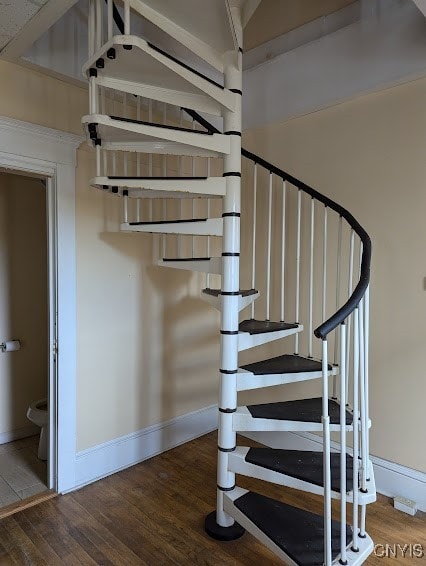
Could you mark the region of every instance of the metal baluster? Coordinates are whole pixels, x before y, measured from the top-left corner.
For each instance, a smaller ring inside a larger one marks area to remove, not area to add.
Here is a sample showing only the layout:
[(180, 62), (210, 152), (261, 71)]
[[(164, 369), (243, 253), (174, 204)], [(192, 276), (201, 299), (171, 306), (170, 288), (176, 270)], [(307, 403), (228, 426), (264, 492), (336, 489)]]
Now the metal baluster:
[(95, 51), (95, 16), (96, 18), (95, 11), (95, 0), (89, 0), (89, 4), (88, 27), (88, 57), (91, 58)]
[[(369, 319), (370, 287), (368, 286), (365, 293), (364, 300), (365, 314), (364, 321), (365, 331), (364, 335), (365, 339), (364, 355), (365, 367), (364, 374), (365, 382), (365, 412), (366, 424), (368, 427), (369, 415)], [(367, 427), (366, 444), (366, 450), (367, 458), (369, 458), (369, 431)], [(367, 466), (367, 481), (369, 481), (369, 469)]]
[(126, 35), (130, 35), (130, 4), (128, 0), (124, 0), (124, 34)]
[[(148, 106), (148, 119), (149, 123), (152, 123), (153, 117), (153, 110), (152, 99), (149, 99)], [(148, 164), (149, 172), (149, 176), (152, 177), (153, 175), (153, 155), (151, 152), (149, 155), (149, 166)], [(149, 199), (149, 221), (153, 221), (153, 199)]]
[(324, 206), (323, 229), (323, 286), (322, 309), (322, 321), (324, 322), (326, 319), (326, 298), (327, 286), (326, 288), (327, 280), (327, 247), (328, 225), (328, 209), (326, 205)]
[[(300, 258), (301, 236), (301, 191), (302, 190), (298, 189), (297, 206), (297, 226), (296, 249), (296, 285), (295, 316), (295, 322), (300, 323), (299, 317), (300, 303)], [(295, 333), (295, 354), (299, 354), (299, 337), (298, 333)]]
[[(211, 245), (210, 236), (207, 236), (207, 257), (210, 258), (211, 252)], [(211, 168), (211, 161), (210, 163), (211, 157), (207, 158), (207, 178), (210, 178)], [(211, 200), (209, 197), (207, 200), (207, 218), (210, 218), (211, 208)], [(206, 275), (206, 287), (210, 289), (210, 274), (209, 271)]]
[(347, 370), (346, 365), (346, 325), (344, 322), (340, 325), (341, 331), (341, 338), (340, 342), (341, 346), (340, 359), (340, 440), (341, 447), (340, 460), (340, 492), (341, 496), (340, 505), (341, 520), (340, 537), (341, 559), (341, 564), (346, 564), (347, 555), (346, 550), (347, 541), (346, 540), (346, 508), (347, 498), (346, 475), (347, 470), (346, 467), (346, 374)]
[(271, 246), (272, 224), (272, 195), (273, 177), (271, 171), (269, 174), (269, 181), (268, 204), (268, 225), (267, 248), (267, 259), (266, 282), (266, 320), (270, 320), (270, 302), (271, 280)]
[(100, 49), (102, 45), (102, 9), (101, 0), (96, 0), (96, 51)]
[[(139, 178), (141, 175), (141, 155), (138, 151), (137, 156), (136, 173)], [(137, 110), (136, 108), (137, 116), (137, 120), (141, 120), (141, 99), (138, 95), (137, 100)]]
[(286, 226), (286, 181), (283, 180), (282, 187), (282, 223), (281, 246), (281, 306), (280, 321), (284, 322), (285, 316), (285, 260)]
[[(368, 430), (366, 426), (365, 409), (365, 361), (364, 356), (365, 352), (364, 331), (364, 300), (361, 300), (359, 304), (359, 338), (360, 360), (360, 412), (361, 434), (361, 493), (367, 493), (367, 485), (366, 481), (367, 477), (366, 469), (368, 464), (366, 451)], [(360, 536), (364, 539), (365, 531), (365, 505), (361, 505), (361, 513)]]
[(123, 222), (127, 224), (128, 222), (128, 192), (127, 190), (123, 190)]
[[(182, 235), (178, 235), (178, 241), (177, 239), (178, 249), (178, 257), (181, 257), (182, 253)], [(182, 175), (182, 156), (178, 156), (178, 176), (181, 177)], [(183, 125), (183, 112), (181, 108), (179, 111), (179, 119), (180, 127), (184, 126)], [(182, 206), (183, 198), (179, 199), (179, 218), (182, 219)], [(208, 284), (206, 288), (209, 288)]]
[[(192, 257), (195, 257), (195, 237), (196, 236), (192, 235), (191, 245), (192, 253)], [(196, 176), (195, 175), (195, 158), (196, 157), (192, 156), (192, 177)], [(193, 197), (192, 202), (192, 217), (194, 220), (195, 216), (195, 200)], [(194, 119), (192, 119), (192, 129), (195, 130), (196, 128), (196, 124)]]
[(313, 198), (311, 199), (310, 216), (310, 261), (309, 284), (309, 328), (308, 345), (309, 343), (308, 352), (308, 357), (312, 357), (313, 339), (313, 280), (314, 258), (314, 229), (315, 207), (315, 202)]
[(323, 436), (323, 467), (324, 489), (324, 562), (325, 566), (331, 566), (332, 561), (331, 540), (331, 464), (330, 459), (331, 455), (330, 438), (330, 419), (328, 409), (328, 359), (327, 340), (322, 340), (322, 414)]
[[(123, 157), (124, 172), (124, 176), (127, 177), (128, 175), (128, 152), (125, 151)], [(127, 95), (124, 91), (123, 96), (123, 112), (124, 118), (128, 116)]]
[[(353, 229), (351, 229), (350, 247), (349, 262), (348, 290), (348, 298), (352, 295), (353, 283), (353, 271), (354, 249), (354, 238), (355, 234)], [(349, 360), (350, 349), (351, 327), (351, 320), (352, 316), (349, 316), (347, 322), (347, 357)], [(346, 381), (346, 388), (348, 391), (349, 383), (349, 373), (347, 370)]]
[(357, 552), (358, 548), (359, 499), (359, 411), (359, 307), (356, 307), (354, 314), (353, 351), (353, 439), (353, 520), (353, 550)]
[[(162, 240), (163, 258), (167, 257), (166, 256), (167, 236), (168, 235), (164, 234), (162, 236)], [(163, 217), (165, 221), (167, 218), (167, 199), (164, 198), (162, 199)], [(167, 177), (167, 156), (165, 153), (163, 156), (163, 177)], [(166, 125), (167, 121), (167, 105), (165, 102), (163, 105), (163, 124)]]
[[(103, 165), (103, 176), (106, 177), (108, 176), (108, 152), (102, 149)], [(100, 87), (101, 105), (101, 112), (102, 114), (106, 114), (105, 94), (105, 89), (104, 87)]]
[[(336, 288), (336, 313), (338, 309), (340, 301), (340, 275), (341, 255), (342, 233), (342, 215), (339, 216), (338, 233), (337, 255)], [(338, 345), (339, 336), (337, 331), (334, 336), (335, 340), (334, 347), (334, 364), (337, 365)], [(332, 397), (337, 399), (337, 376), (333, 376), (333, 386)]]
[[(253, 186), (253, 220), (252, 243), (252, 278), (251, 285), (252, 289), (255, 289), (256, 260), (256, 233), (257, 211), (257, 163), (254, 163)], [(255, 317), (255, 303), (253, 300), (251, 307), (251, 318), (254, 319)]]
[(113, 0), (107, 0), (107, 17), (108, 37), (108, 41), (112, 39), (113, 35)]

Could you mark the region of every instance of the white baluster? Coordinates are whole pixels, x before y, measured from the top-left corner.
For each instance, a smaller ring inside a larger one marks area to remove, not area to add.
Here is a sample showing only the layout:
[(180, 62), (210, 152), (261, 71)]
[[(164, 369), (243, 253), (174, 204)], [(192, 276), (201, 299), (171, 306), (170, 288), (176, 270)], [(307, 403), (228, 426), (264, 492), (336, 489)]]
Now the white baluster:
[(327, 296), (326, 298), (327, 290), (327, 247), (328, 225), (328, 209), (326, 205), (324, 206), (323, 229), (323, 284), (322, 309), (322, 321), (324, 322), (326, 319), (326, 304)]
[(286, 234), (286, 181), (283, 180), (282, 189), (282, 223), (281, 246), (281, 296), (280, 321), (284, 321), (285, 317), (285, 256)]
[(272, 223), (272, 195), (273, 177), (271, 171), (269, 174), (268, 208), (268, 225), (267, 248), (267, 258), (266, 281), (266, 320), (270, 320), (270, 303), (271, 281), (271, 245)]
[(126, 35), (130, 35), (130, 4), (128, 0), (124, 0), (124, 34)]
[(113, 0), (107, 0), (107, 17), (108, 37), (108, 41), (112, 39), (113, 35)]
[[(138, 177), (141, 176), (141, 155), (139, 151), (136, 158), (137, 162), (136, 167), (136, 173)], [(137, 106), (136, 110), (137, 114), (137, 120), (141, 121), (141, 99), (138, 95), (137, 100)]]
[(96, 17), (95, 0), (89, 0), (88, 26), (88, 57), (90, 58), (94, 55), (95, 49), (95, 29), (96, 23), (95, 21)]
[[(353, 228), (351, 231), (350, 245), (349, 262), (348, 289), (348, 299), (352, 295), (353, 283), (353, 271), (354, 249), (354, 238), (355, 234)], [(351, 320), (352, 316), (349, 316), (347, 322), (347, 358), (349, 359), (350, 346), (351, 330)], [(349, 383), (349, 373), (347, 370), (346, 381), (346, 388), (348, 391)]]
[(102, 7), (101, 0), (96, 0), (96, 50), (100, 49), (102, 45)]
[[(251, 288), (255, 289), (256, 262), (256, 234), (257, 212), (257, 165), (258, 164), (254, 163), (253, 184), (253, 214), (252, 247), (252, 275)], [(254, 319), (255, 317), (255, 303), (253, 300), (251, 307), (251, 318)]]
[[(297, 206), (297, 224), (296, 247), (296, 287), (295, 310), (295, 322), (300, 323), (299, 317), (300, 307), (300, 259), (301, 237), (301, 191), (302, 190), (298, 189)], [(295, 333), (295, 354), (299, 354), (299, 337), (298, 333)]]
[[(211, 158), (207, 158), (207, 178), (210, 178), (211, 170)], [(210, 258), (211, 254), (210, 244), (211, 244), (210, 236), (207, 236), (207, 257)], [(207, 198), (207, 218), (210, 218), (211, 208), (211, 199)], [(210, 289), (210, 273), (206, 273), (206, 287)]]
[(340, 502), (341, 524), (340, 542), (341, 554), (341, 563), (345, 565), (347, 556), (346, 549), (347, 544), (346, 537), (346, 504), (347, 502), (346, 473), (346, 398), (346, 326), (343, 322), (341, 325), (341, 338), (340, 342), (341, 346), (340, 359), (340, 442), (341, 446), (340, 461), (340, 490), (341, 498)]
[(312, 357), (313, 351), (312, 352), (313, 346), (313, 281), (314, 259), (314, 228), (315, 206), (315, 202), (313, 198), (311, 198), (310, 217), (310, 261), (309, 284), (309, 318), (308, 353), (308, 357)]
[[(370, 287), (368, 286), (365, 293), (364, 300), (365, 314), (364, 321), (365, 333), (364, 331), (365, 344), (364, 349), (365, 373), (364, 377), (365, 381), (365, 416), (367, 425), (368, 427), (369, 415), (369, 313), (370, 291)], [(366, 450), (367, 458), (369, 458), (369, 431), (367, 427), (366, 444)], [(367, 480), (369, 480), (369, 470), (367, 467)]]
[(352, 521), (353, 525), (353, 550), (358, 551), (359, 507), (359, 420), (359, 308), (357, 307), (354, 312), (353, 359), (353, 429), (353, 517)]
[(331, 466), (330, 459), (331, 455), (330, 438), (330, 419), (328, 409), (328, 361), (327, 340), (323, 340), (322, 345), (322, 414), (323, 436), (323, 467), (324, 489), (324, 562), (325, 566), (331, 566), (332, 561), (331, 540)]
[[(336, 313), (339, 308), (340, 304), (340, 281), (341, 277), (340, 273), (341, 269), (341, 257), (342, 235), (342, 215), (339, 216), (338, 231), (337, 254), (336, 281)], [(335, 337), (334, 350), (334, 363), (337, 364), (339, 337), (337, 331), (334, 336)], [(335, 398), (337, 397), (337, 378), (335, 375), (333, 378), (333, 388), (332, 397)]]
[(123, 190), (123, 221), (124, 223), (128, 223), (128, 192), (127, 190)]

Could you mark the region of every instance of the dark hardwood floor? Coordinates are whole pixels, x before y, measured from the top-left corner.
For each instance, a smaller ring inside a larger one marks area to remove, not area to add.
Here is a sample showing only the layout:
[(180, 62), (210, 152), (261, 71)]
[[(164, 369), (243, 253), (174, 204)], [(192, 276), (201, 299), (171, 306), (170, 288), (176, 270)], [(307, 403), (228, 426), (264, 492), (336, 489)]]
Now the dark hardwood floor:
[[(281, 563), (274, 555), (247, 533), (238, 541), (222, 543), (211, 540), (203, 531), (204, 516), (213, 509), (215, 500), (215, 480), (216, 434), (210, 434), (68, 495), (60, 496), (0, 520), (0, 565), (128, 565), (145, 564), (158, 566), (170, 564), (213, 565), (277, 565)], [(379, 496), (379, 501), (368, 508), (368, 531), (376, 544), (422, 544), (426, 550), (426, 515), (421, 513), (413, 518), (394, 510), (389, 499)], [(237, 484), (321, 514), (322, 504), (321, 498), (241, 477)], [(408, 564), (423, 564), (426, 558), (383, 558), (371, 556), (367, 565)]]

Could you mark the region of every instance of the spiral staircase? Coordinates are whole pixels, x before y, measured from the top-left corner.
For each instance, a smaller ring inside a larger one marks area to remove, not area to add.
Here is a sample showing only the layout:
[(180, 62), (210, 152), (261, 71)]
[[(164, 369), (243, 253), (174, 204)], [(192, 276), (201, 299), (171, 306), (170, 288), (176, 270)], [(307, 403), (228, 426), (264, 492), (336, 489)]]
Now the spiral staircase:
[[(96, 173), (89, 183), (95, 188), (115, 194), (123, 200), (122, 231), (158, 234), (161, 266), (205, 273), (206, 285), (200, 295), (220, 312), (220, 378), (216, 509), (204, 519), (207, 534), (221, 541), (235, 540), (248, 530), (287, 564), (362, 564), (374, 548), (366, 529), (366, 506), (376, 498), (373, 470), (369, 455), (368, 372), (370, 240), (364, 229), (347, 210), (296, 178), (241, 147), (242, 51), (243, 28), (255, 10), (259, 0), (125, 0), (121, 2), (89, 0), (89, 56), (83, 71), (89, 82), (90, 114), (82, 118), (88, 141), (96, 151)], [(323, 496), (324, 511), (321, 516), (236, 486), (236, 475), (243, 475)], [(237, 447), (237, 433), (315, 432), (322, 443), (322, 451)], [(285, 384), (308, 382), (319, 389), (316, 396), (269, 403), (238, 405), (238, 393), (280, 386), (278, 395), (285, 396)], [(280, 355), (242, 365), (239, 353), (259, 347)], [(206, 114), (214, 117), (217, 127), (205, 118)], [(338, 500), (338, 508), (332, 509), (332, 500)]]

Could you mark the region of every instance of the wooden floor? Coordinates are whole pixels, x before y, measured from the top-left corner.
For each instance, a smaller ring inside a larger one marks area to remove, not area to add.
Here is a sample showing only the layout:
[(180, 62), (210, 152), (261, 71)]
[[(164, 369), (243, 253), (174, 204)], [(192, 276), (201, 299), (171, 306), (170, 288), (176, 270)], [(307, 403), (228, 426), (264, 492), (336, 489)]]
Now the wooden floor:
[[(0, 521), (0, 565), (122, 565), (145, 564), (158, 566), (170, 564), (209, 565), (277, 565), (282, 563), (247, 533), (238, 541), (223, 544), (212, 540), (203, 532), (203, 517), (213, 509), (215, 498), (215, 478), (216, 434), (210, 434), (164, 454), (70, 494), (52, 499)], [(420, 514), (413, 518), (394, 510), (389, 501), (381, 496), (378, 503), (369, 506), (368, 531), (376, 544), (422, 544), (426, 550), (426, 514)], [(321, 512), (322, 503), (320, 498), (242, 477), (237, 484), (313, 511)], [(371, 556), (368, 565), (407, 564), (425, 564), (426, 558), (382, 558)]]

